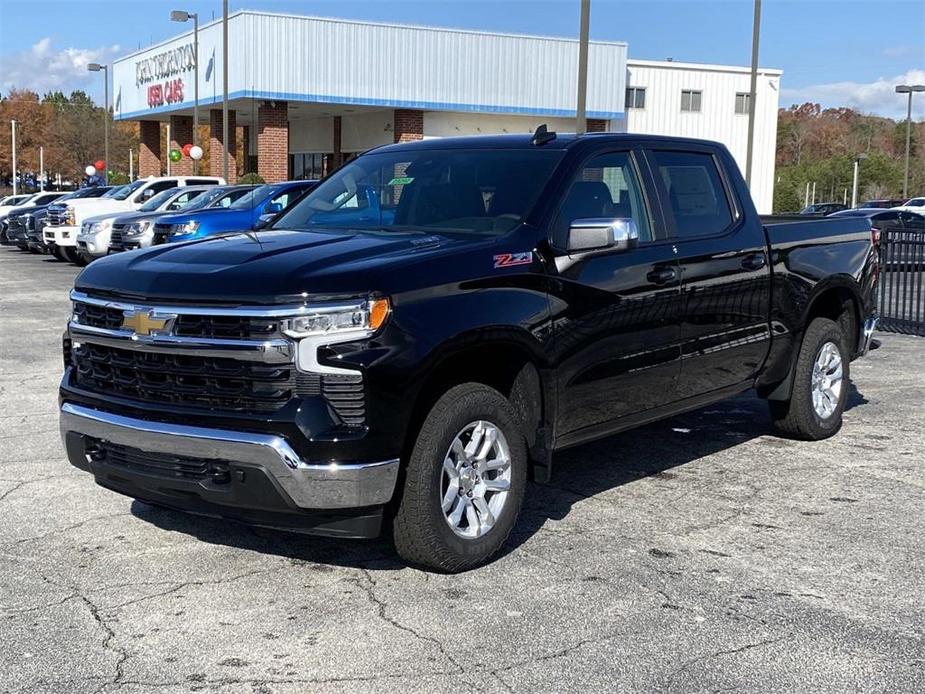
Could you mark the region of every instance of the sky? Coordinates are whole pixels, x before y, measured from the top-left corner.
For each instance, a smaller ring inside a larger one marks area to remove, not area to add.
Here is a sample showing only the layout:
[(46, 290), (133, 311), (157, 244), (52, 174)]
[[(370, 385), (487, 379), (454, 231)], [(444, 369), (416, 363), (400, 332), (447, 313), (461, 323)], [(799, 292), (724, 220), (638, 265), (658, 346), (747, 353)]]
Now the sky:
[[(762, 4), (760, 66), (783, 69), (781, 106), (812, 101), (827, 106), (851, 106), (864, 112), (904, 119), (906, 99), (894, 93), (894, 84), (925, 83), (925, 1), (915, 0), (765, 0)], [(168, 21), (171, 8), (199, 12), (202, 22), (221, 14), (221, 0), (0, 0), (0, 93), (15, 87), (38, 91), (83, 89), (102, 101), (102, 78), (85, 70), (88, 62), (105, 62), (180, 33), (183, 27)], [(746, 65), (750, 63), (753, 1), (747, 0), (591, 0), (591, 39), (627, 41), (631, 58)], [(504, 32), (577, 37), (580, 0), (230, 0), (231, 10), (243, 9)], [(914, 98), (914, 117), (925, 118), (925, 93)]]

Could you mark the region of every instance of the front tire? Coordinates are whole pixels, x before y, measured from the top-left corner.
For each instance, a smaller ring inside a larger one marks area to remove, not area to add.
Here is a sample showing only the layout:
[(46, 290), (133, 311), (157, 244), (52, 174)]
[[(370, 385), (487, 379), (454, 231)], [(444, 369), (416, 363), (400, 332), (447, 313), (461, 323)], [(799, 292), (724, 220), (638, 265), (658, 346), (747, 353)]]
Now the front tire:
[(810, 324), (804, 336), (794, 371), (794, 381), (790, 399), (786, 401), (769, 401), (774, 427), (784, 436), (804, 440), (821, 440), (834, 435), (840, 428), (848, 394), (850, 361), (844, 334), (838, 324), (826, 318), (816, 318)]
[(410, 563), (426, 568), (446, 572), (464, 571), (485, 563), (502, 547), (515, 524), (524, 496), (528, 464), (526, 444), (513, 407), (498, 391), (479, 383), (467, 383), (450, 388), (434, 405), (421, 427), (406, 467), (403, 492), (393, 524), (393, 539), (399, 555)]

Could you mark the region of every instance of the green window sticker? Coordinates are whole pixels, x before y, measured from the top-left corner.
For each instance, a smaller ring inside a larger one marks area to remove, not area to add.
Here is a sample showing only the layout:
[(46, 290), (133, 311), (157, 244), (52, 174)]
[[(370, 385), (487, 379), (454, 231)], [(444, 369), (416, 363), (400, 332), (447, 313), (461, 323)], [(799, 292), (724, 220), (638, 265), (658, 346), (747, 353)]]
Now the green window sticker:
[(396, 177), (389, 181), (388, 185), (406, 185), (411, 183), (415, 179), (412, 177)]

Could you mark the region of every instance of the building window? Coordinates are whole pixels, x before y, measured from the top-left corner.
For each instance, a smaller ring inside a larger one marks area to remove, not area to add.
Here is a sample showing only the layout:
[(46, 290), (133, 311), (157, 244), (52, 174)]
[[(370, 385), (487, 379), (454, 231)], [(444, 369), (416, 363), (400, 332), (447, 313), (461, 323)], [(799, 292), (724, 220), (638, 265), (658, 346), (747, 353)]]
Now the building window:
[(289, 156), (290, 163), (289, 170), (289, 179), (293, 180), (312, 179), (316, 180), (321, 178), (326, 174), (325, 163), (325, 153), (294, 153)]
[(735, 102), (735, 114), (748, 114), (750, 111), (751, 97), (750, 93), (736, 93)]
[(681, 99), (681, 112), (701, 112), (702, 91), (682, 90)]
[(626, 87), (626, 96), (625, 107), (628, 108), (641, 109), (645, 108), (645, 103), (646, 89), (642, 87)]

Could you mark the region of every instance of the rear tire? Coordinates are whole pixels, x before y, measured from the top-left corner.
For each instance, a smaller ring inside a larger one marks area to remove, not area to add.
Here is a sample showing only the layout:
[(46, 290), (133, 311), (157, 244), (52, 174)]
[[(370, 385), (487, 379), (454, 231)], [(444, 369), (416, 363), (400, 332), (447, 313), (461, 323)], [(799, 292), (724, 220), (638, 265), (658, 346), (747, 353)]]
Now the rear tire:
[(794, 371), (794, 380), (790, 399), (785, 401), (768, 401), (775, 429), (784, 436), (804, 440), (820, 440), (832, 436), (840, 429), (850, 383), (849, 355), (844, 334), (838, 324), (826, 318), (816, 318), (810, 324), (804, 336)]
[(405, 470), (403, 492), (393, 524), (393, 539), (399, 555), (410, 563), (429, 569), (446, 572), (461, 572), (485, 563), (502, 547), (515, 524), (524, 496), (528, 464), (526, 443), (513, 407), (498, 391), (479, 383), (467, 383), (450, 388), (434, 405), (421, 427)]

